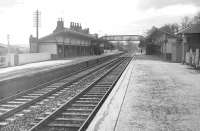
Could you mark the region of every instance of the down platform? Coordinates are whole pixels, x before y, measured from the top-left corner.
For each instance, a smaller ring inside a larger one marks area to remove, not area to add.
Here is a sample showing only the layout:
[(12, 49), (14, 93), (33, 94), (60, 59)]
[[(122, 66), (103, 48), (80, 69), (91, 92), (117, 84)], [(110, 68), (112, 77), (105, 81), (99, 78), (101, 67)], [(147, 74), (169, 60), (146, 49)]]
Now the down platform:
[(192, 68), (186, 65), (179, 63), (175, 63), (164, 61), (157, 57), (153, 56), (137, 55), (135, 60), (131, 62), (121, 78), (100, 110), (95, 117), (87, 130), (88, 131), (196, 131), (200, 129), (200, 96), (200, 87), (199, 89), (200, 81), (200, 75), (199, 71)]

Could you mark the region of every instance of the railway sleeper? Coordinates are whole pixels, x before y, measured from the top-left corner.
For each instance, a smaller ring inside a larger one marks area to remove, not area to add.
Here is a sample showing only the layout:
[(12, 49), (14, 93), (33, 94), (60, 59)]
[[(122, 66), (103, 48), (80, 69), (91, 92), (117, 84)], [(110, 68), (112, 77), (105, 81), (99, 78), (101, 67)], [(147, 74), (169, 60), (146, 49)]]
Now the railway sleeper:
[(106, 94), (107, 91), (98, 91), (92, 90), (87, 93), (95, 93)]
[(86, 97), (82, 97), (78, 99), (80, 100), (84, 100), (95, 101), (99, 101), (101, 99), (99, 98), (90, 97), (84, 98)]
[(47, 125), (49, 126), (41, 130), (42, 131), (55, 130), (60, 131), (58, 130), (63, 131), (77, 131), (80, 127), (82, 125), (78, 124), (54, 124), (52, 123)]
[(101, 92), (105, 93), (109, 90), (107, 89), (93, 89), (89, 91), (92, 92)]
[(96, 94), (92, 95), (93, 94), (89, 95), (84, 95), (81, 97), (86, 98), (102, 98), (104, 96), (102, 95), (94, 95)]
[(89, 104), (78, 104), (74, 103), (76, 104), (72, 104), (72, 106), (79, 107), (95, 107), (97, 105)]
[(72, 106), (71, 109), (94, 109), (95, 106), (87, 105), (89, 106), (84, 105), (86, 106), (76, 105), (78, 106)]
[(87, 113), (73, 112), (63, 112), (60, 114), (62, 117), (75, 118), (87, 118), (90, 114), (91, 113)]
[(75, 118), (67, 118), (59, 117), (55, 119), (55, 121), (54, 119), (52, 123), (56, 123), (67, 124), (82, 124), (83, 123), (85, 119)]
[(94, 110), (92, 109), (88, 109), (74, 108), (69, 108), (64, 111), (66, 112), (70, 112), (68, 113), (72, 112), (85, 113), (90, 113)]
[(87, 101), (79, 100), (74, 103), (85, 104), (98, 104), (100, 102), (98, 101)]
[(89, 92), (85, 95), (95, 95), (96, 97), (96, 95), (100, 96), (104, 96), (105, 94), (106, 93), (93, 92)]
[(97, 103), (101, 100), (99, 99), (80, 99), (80, 98), (76, 101), (81, 102), (83, 102), (85, 105), (85, 101), (87, 103), (88, 102), (92, 103), (90, 104), (95, 103)]
[(13, 100), (18, 101), (25, 101), (26, 102), (31, 100), (33, 99), (23, 98), (18, 98)]
[(1, 107), (12, 108), (17, 108), (15, 107), (20, 106), (18, 105), (6, 104), (2, 105), (1, 104), (0, 109)]

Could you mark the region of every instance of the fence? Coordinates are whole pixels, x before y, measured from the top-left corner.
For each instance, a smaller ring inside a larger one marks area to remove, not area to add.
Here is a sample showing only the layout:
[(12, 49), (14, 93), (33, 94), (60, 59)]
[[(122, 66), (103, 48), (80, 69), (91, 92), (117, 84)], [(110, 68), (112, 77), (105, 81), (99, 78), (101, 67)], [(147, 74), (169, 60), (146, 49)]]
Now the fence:
[(4, 56), (0, 56), (0, 67), (4, 67), (11, 66), (21, 65), (31, 63), (44, 61), (49, 60), (51, 60), (51, 54), (47, 53), (31, 53), (27, 54), (11, 54)]
[(191, 48), (190, 51), (186, 52), (185, 59), (185, 63), (189, 65), (196, 67), (194, 68), (199, 68), (200, 66), (200, 57), (199, 53), (200, 55), (199, 49), (196, 49), (194, 53)]
[(20, 65), (24, 64), (37, 62), (49, 60), (51, 59), (51, 54), (45, 53), (31, 53), (29, 54), (20, 54), (16, 56), (15, 57), (15, 61), (17, 62), (14, 62), (18, 65)]

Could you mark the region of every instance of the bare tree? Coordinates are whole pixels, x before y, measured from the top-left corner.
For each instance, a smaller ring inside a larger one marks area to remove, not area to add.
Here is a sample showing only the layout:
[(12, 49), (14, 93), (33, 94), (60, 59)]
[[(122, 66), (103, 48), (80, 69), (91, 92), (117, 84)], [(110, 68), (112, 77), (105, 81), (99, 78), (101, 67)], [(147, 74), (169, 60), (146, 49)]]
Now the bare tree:
[(187, 16), (186, 16), (182, 18), (182, 20), (181, 24), (182, 28), (185, 28), (191, 25), (192, 23), (191, 19)]
[(147, 31), (146, 35), (148, 36), (149, 35), (157, 29), (157, 27), (153, 26), (152, 27), (152, 28)]
[(175, 23), (171, 25), (171, 32), (174, 34), (178, 32), (179, 30), (179, 25), (176, 23)]
[(159, 28), (162, 32), (163, 31), (173, 34), (175, 34), (177, 31), (178, 33), (179, 27), (180, 26), (176, 23), (172, 24), (167, 24)]

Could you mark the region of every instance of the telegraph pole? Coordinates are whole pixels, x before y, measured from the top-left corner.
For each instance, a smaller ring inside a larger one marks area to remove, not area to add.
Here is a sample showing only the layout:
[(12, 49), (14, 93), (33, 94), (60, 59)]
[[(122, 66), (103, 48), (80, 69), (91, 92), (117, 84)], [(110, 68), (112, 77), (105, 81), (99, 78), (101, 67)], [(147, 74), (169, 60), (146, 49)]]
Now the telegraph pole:
[(34, 20), (33, 24), (34, 22), (34, 27), (36, 27), (36, 37), (38, 41), (39, 37), (39, 28), (41, 25), (41, 12), (38, 10), (36, 10), (33, 15), (33, 22)]

